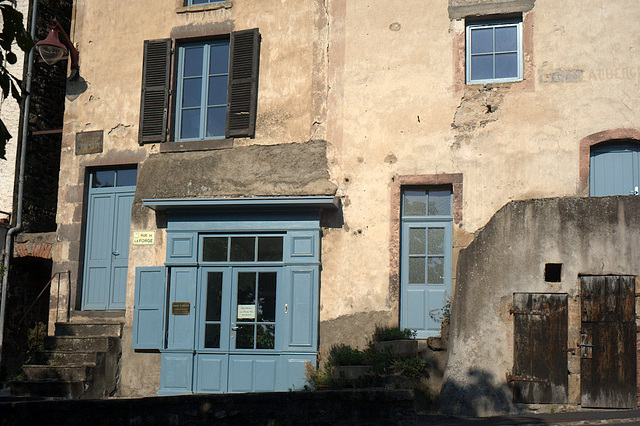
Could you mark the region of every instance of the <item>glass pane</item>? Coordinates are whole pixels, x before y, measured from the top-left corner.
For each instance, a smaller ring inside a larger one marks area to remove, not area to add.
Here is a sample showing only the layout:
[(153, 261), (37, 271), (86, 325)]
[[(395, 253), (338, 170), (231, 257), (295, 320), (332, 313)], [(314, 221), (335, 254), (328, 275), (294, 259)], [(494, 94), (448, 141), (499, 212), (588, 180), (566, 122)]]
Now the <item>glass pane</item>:
[(222, 284), (222, 280), (223, 276), (222, 272), (209, 272), (207, 277), (206, 310), (206, 321), (221, 321)]
[(426, 212), (426, 191), (406, 190), (408, 191), (404, 191), (404, 204), (403, 215), (408, 216), (424, 216)]
[(444, 254), (444, 228), (429, 228), (428, 231), (428, 254)]
[(101, 171), (96, 171), (93, 173), (92, 186), (94, 188), (98, 188), (111, 187), (115, 186), (115, 171), (111, 170), (105, 170)]
[(273, 349), (275, 341), (275, 325), (258, 325), (257, 334), (257, 349)]
[(181, 131), (180, 138), (184, 139), (195, 138), (199, 138), (200, 132), (200, 108), (194, 109), (183, 110), (182, 113)]
[(258, 261), (281, 261), (283, 253), (283, 237), (258, 237)]
[(192, 0), (192, 1), (191, 5), (195, 5), (206, 4), (210, 2), (210, 0)]
[(203, 261), (226, 261), (228, 252), (228, 237), (208, 237), (203, 239)]
[(444, 257), (430, 257), (428, 260), (428, 284), (444, 284)]
[(256, 273), (252, 272), (243, 272), (238, 274), (237, 297), (237, 305), (255, 305)]
[(425, 254), (426, 238), (426, 228), (410, 228), (409, 231), (409, 254)]
[(428, 202), (428, 215), (438, 215), (451, 216), (451, 192), (447, 190), (445, 191), (429, 191)]
[(238, 325), (238, 329), (236, 331), (236, 348), (247, 349), (254, 349), (254, 324), (244, 324), (242, 325)]
[(495, 52), (516, 51), (517, 49), (517, 26), (509, 26), (507, 27), (497, 27), (495, 30)]
[(207, 137), (225, 137), (226, 111), (226, 105), (219, 107), (212, 107), (208, 108), (207, 127)]
[(253, 261), (255, 257), (255, 237), (231, 237), (231, 246), (230, 261)]
[(191, 78), (183, 80), (182, 107), (199, 107), (201, 103), (202, 78)]
[(121, 169), (116, 171), (116, 177), (117, 177), (116, 181), (118, 187), (129, 186), (135, 186), (137, 177), (137, 169)]
[(425, 284), (425, 257), (413, 257), (409, 259), (409, 284)]
[(226, 106), (227, 102), (227, 76), (226, 75), (222, 76), (215, 76), (209, 77), (208, 98), (208, 105), (211, 106), (222, 105)]
[(183, 76), (185, 77), (202, 75), (203, 61), (203, 45), (198, 47), (188, 47), (184, 48), (184, 69)]
[(224, 74), (228, 73), (229, 65), (229, 44), (225, 42), (224, 44), (218, 44), (212, 45), (210, 49), (210, 64), (209, 73), (210, 75), (217, 74)]
[(508, 53), (504, 54), (495, 54), (495, 78), (514, 78), (518, 77), (518, 68), (517, 53)]
[(488, 28), (481, 28), (471, 29), (471, 54), (484, 53), (488, 53), (493, 52), (493, 27)]
[(220, 324), (206, 324), (205, 329), (205, 340), (204, 344), (205, 348), (220, 348)]
[(276, 296), (276, 272), (263, 272), (259, 273), (258, 284), (258, 321), (265, 322), (275, 322)]
[(489, 79), (493, 78), (493, 55), (481, 55), (479, 56), (472, 56), (471, 61), (471, 80), (478, 80)]

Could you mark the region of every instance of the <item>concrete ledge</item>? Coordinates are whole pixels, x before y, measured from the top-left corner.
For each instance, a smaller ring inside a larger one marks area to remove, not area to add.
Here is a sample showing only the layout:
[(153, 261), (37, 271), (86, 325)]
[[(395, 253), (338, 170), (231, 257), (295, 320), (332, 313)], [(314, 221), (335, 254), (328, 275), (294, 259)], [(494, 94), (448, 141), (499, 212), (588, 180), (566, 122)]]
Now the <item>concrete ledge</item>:
[(16, 424), (83, 425), (96, 422), (96, 413), (109, 413), (99, 417), (100, 425), (145, 424), (167, 425), (242, 424), (274, 424), (281, 425), (304, 424), (415, 424), (417, 420), (414, 405), (414, 394), (412, 390), (347, 390), (341, 391), (299, 392), (210, 395), (194, 395), (132, 399), (35, 401), (17, 402), (4, 401), (0, 403), (0, 425)]

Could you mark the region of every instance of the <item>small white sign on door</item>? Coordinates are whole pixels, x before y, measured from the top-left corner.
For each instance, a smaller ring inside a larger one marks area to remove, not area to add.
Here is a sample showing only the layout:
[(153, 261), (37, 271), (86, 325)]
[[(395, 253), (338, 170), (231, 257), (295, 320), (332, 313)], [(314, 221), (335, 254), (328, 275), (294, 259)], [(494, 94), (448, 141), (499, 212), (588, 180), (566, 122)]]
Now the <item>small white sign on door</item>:
[(237, 319), (255, 319), (255, 311), (256, 313), (255, 305), (251, 304), (252, 305), (238, 305), (237, 314)]

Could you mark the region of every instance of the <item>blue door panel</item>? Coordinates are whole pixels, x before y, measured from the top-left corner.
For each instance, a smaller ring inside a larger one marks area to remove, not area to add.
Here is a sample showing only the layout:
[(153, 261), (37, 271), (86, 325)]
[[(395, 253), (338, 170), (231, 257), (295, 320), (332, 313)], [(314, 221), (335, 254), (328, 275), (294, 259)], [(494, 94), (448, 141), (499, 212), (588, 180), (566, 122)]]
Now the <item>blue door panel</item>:
[(229, 392), (254, 392), (259, 391), (266, 392), (280, 390), (276, 386), (278, 355), (229, 355)]
[[(184, 349), (194, 349), (195, 323), (196, 281), (196, 268), (190, 267), (173, 267), (171, 269), (169, 285), (170, 287), (169, 295), (168, 314), (169, 321), (168, 325), (167, 348), (171, 350)], [(175, 304), (184, 304), (188, 304), (188, 314), (184, 314), (182, 310), (174, 309)]]
[(427, 300), (428, 294), (426, 289), (407, 289), (405, 293), (405, 303), (403, 304), (405, 317), (405, 321), (403, 323), (403, 328), (408, 328), (414, 330), (425, 330), (427, 327), (426, 321), (427, 311)]
[(136, 270), (134, 305), (134, 313), (132, 337), (132, 347), (135, 349), (164, 349), (164, 330), (166, 283), (165, 267), (138, 267)]
[(109, 309), (125, 309), (125, 299), (127, 280), (127, 274), (130, 233), (131, 211), (134, 195), (131, 193), (115, 194), (116, 209), (115, 226), (113, 237), (113, 245), (111, 267), (111, 298), (109, 304)]
[(228, 392), (251, 392), (253, 387), (254, 367), (254, 361), (253, 357), (236, 356), (232, 355), (229, 358), (229, 383)]
[(444, 305), (446, 303), (445, 298), (446, 297), (444, 289), (433, 289), (429, 291), (427, 303), (427, 308), (426, 323), (425, 328), (431, 332), (435, 335), (439, 334), (441, 328), (441, 324), (437, 321), (432, 318), (431, 313), (435, 313), (439, 311)]
[(316, 356), (311, 354), (307, 355), (281, 355), (280, 360), (280, 365), (277, 390), (298, 390), (303, 389), (306, 383), (305, 376), (305, 365), (307, 362), (314, 366), (316, 365)]
[(193, 353), (183, 353), (163, 352), (161, 358), (161, 386), (158, 394), (161, 396), (187, 394), (192, 393), (193, 361)]
[(115, 266), (112, 270), (112, 280), (110, 300), (110, 309), (125, 309), (126, 301), (126, 293), (128, 266)]
[(268, 357), (258, 356), (253, 365), (255, 371), (254, 376), (254, 381), (252, 389), (255, 392), (269, 392), (277, 390), (276, 383), (277, 361), (279, 357)]
[(311, 267), (294, 267), (290, 268), (289, 295), (286, 312), (288, 333), (287, 346), (287, 350), (309, 351), (315, 349), (317, 338), (317, 319), (315, 315), (317, 301), (316, 297), (317, 287), (318, 268), (313, 266)]
[(228, 355), (224, 354), (205, 354), (201, 353), (196, 355), (196, 377), (195, 390), (199, 393), (223, 393), (227, 391), (227, 381), (228, 359)]

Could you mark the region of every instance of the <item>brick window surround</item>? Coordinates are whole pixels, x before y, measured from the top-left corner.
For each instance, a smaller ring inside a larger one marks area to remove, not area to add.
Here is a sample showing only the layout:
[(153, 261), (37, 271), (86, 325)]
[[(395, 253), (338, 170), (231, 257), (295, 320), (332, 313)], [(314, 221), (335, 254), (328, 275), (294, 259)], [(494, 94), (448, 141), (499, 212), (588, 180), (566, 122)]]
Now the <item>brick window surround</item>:
[(640, 144), (640, 130), (625, 128), (607, 130), (592, 134), (583, 138), (580, 142), (579, 151), (579, 193), (585, 195), (589, 195), (589, 190), (590, 156), (592, 147), (602, 143), (617, 140), (626, 140)]
[(401, 194), (403, 188), (414, 186), (452, 186), (453, 208), (453, 220), (454, 228), (462, 226), (463, 182), (463, 173), (454, 173), (452, 174), (433, 174), (393, 176), (390, 188), (390, 243), (389, 247), (390, 255), (389, 298), (397, 310), (400, 292), (400, 245), (401, 223)]

